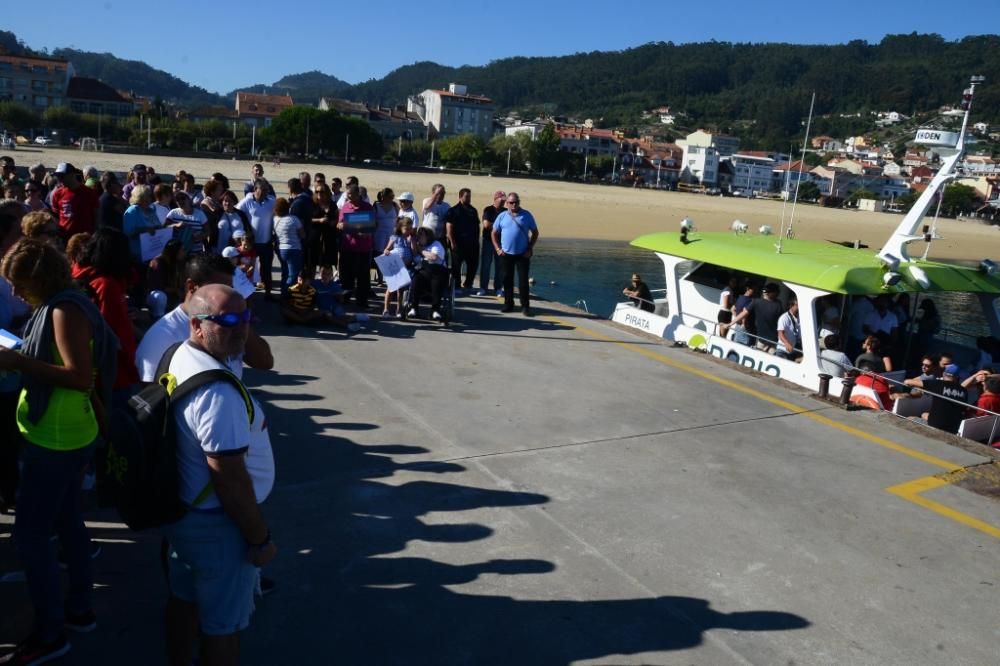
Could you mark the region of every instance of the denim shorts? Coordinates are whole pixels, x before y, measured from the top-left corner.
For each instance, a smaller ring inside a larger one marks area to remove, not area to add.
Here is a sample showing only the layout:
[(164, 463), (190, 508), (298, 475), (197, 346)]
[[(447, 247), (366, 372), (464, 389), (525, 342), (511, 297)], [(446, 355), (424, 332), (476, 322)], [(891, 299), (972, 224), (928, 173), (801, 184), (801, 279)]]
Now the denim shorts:
[(258, 570), (247, 558), (247, 544), (237, 526), (221, 510), (215, 511), (190, 511), (179, 521), (166, 527), (165, 534), (170, 544), (169, 561), (169, 582), (171, 594), (178, 599), (197, 604), (201, 630), (205, 635), (229, 635), (247, 628), (253, 608), (253, 595), (257, 584)]

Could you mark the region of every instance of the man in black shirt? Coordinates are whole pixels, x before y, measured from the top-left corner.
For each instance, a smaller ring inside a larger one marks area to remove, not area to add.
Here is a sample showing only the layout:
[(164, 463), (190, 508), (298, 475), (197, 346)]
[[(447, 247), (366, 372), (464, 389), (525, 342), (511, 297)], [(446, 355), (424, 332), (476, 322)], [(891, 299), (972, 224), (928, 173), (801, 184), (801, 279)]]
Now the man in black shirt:
[[(445, 216), (446, 228), (446, 235), (452, 250), (451, 267), (456, 286), (466, 290), (471, 289), (478, 268), (480, 251), (479, 240), (480, 221), (476, 208), (471, 205), (471, 190), (463, 187), (459, 192), (458, 203), (449, 208)], [(460, 284), (463, 262), (466, 267), (465, 281)]]
[(105, 171), (101, 178), (103, 192), (99, 198), (99, 227), (109, 227), (119, 230), (123, 229), (123, 216), (128, 204), (122, 198), (122, 186), (114, 172), (110, 171)]
[(491, 268), (495, 266), (493, 284), (498, 296), (502, 296), (503, 274), (503, 262), (496, 260), (496, 255), (491, 238), (493, 223), (498, 215), (504, 210), (504, 202), (507, 196), (504, 191), (496, 191), (493, 195), (493, 203), (483, 209), (482, 220), (482, 247), (480, 259), (480, 288), (477, 295), (486, 296), (488, 291)]
[(958, 377), (959, 367), (954, 364), (949, 364), (944, 369), (941, 379), (930, 379), (924, 380), (916, 378), (904, 380), (906, 385), (922, 389), (926, 393), (942, 396), (951, 400), (945, 400), (934, 398), (931, 404), (930, 410), (922, 415), (928, 425), (953, 434), (957, 433), (959, 425), (965, 416), (967, 408), (968, 396), (966, 389), (959, 383)]
[(769, 351), (775, 348), (778, 337), (777, 333), (778, 321), (783, 312), (783, 307), (778, 298), (780, 289), (776, 283), (768, 283), (763, 289), (763, 298), (754, 300), (739, 314), (734, 317), (731, 326), (738, 324), (752, 315), (757, 337), (757, 347), (764, 350)]

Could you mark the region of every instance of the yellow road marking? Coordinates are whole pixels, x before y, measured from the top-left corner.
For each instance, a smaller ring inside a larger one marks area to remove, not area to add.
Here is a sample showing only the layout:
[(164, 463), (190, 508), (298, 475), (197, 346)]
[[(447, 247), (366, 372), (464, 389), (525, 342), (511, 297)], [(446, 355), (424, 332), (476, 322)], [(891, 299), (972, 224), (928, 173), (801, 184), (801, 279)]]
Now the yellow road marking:
[[(842, 423), (736, 382), (725, 379), (682, 362), (669, 358), (662, 353), (610, 337), (559, 318), (550, 316), (544, 318), (560, 325), (568, 327), (590, 337), (610, 342), (663, 364), (759, 399), (827, 426), (945, 470), (950, 473), (961, 471), (963, 467)], [(944, 479), (934, 476), (925, 477), (887, 488), (887, 491), (946, 517), (1000, 539), (1000, 529), (937, 502), (919, 496), (919, 494), (946, 485), (957, 479), (959, 475), (950, 474)]]

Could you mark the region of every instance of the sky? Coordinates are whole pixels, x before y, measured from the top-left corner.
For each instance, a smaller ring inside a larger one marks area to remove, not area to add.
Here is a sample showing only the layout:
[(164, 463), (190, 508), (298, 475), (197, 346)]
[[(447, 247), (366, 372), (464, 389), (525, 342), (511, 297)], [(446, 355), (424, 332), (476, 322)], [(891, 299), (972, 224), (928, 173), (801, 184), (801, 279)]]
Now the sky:
[(805, 44), (837, 44), (859, 39), (877, 44), (886, 34), (936, 33), (949, 40), (995, 32), (1000, 23), (1000, 1), (987, 0), (957, 11), (941, 2), (917, 0), (901, 3), (844, 0), (832, 4), (768, 0), (723, 0), (682, 2), (619, 0), (615, 2), (544, 0), (535, 3), (455, 2), (336, 2), (300, 0), (294, 3), (218, 0), (212, 3), (177, 0), (166, 3), (101, 0), (72, 11), (40, 11), (32, 2), (11, 2), (5, 7), (0, 29), (11, 31), (33, 49), (69, 47), (87, 51), (110, 52), (121, 58), (142, 61), (210, 91), (222, 93), (260, 83), (272, 83), (287, 75), (316, 69), (351, 83), (380, 78), (401, 66), (427, 60), (446, 65), (479, 65), (511, 56), (546, 56), (625, 49), (651, 42), (783, 42)]

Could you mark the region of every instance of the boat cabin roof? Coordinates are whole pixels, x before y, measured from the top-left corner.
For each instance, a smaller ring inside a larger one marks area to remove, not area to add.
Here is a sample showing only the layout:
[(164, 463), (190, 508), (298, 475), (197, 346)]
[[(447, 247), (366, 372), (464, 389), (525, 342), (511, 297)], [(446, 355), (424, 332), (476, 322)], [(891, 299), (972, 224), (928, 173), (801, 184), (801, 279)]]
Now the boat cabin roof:
[[(986, 274), (976, 268), (924, 260), (902, 263), (897, 271), (902, 277), (896, 285), (884, 288), (883, 279), (886, 267), (872, 250), (849, 248), (834, 242), (784, 239), (780, 255), (776, 250), (777, 236), (715, 232), (689, 232), (686, 243), (682, 242), (680, 232), (660, 232), (642, 236), (632, 241), (633, 246), (664, 254), (707, 263), (835, 293), (848, 294), (962, 292), (1000, 294), (1000, 276)], [(909, 272), (908, 266), (919, 266), (931, 284), (924, 289)]]

